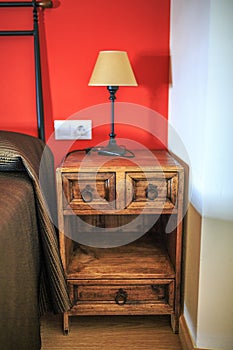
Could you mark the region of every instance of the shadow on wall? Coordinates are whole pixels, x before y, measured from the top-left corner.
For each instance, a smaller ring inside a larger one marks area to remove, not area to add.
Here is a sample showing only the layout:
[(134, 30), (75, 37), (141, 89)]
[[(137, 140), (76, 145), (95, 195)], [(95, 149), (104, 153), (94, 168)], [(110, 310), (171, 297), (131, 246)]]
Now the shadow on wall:
[(159, 97), (161, 96), (161, 89), (167, 89), (168, 85), (170, 82), (169, 72), (170, 60), (170, 55), (160, 54), (155, 52), (149, 53), (143, 53), (139, 55), (134, 64), (134, 69), (137, 74), (137, 79), (140, 84), (148, 91), (150, 103), (150, 108), (155, 109), (160, 103)]
[(53, 6), (53, 8), (56, 8), (60, 6), (61, 4), (62, 3), (58, 0), (52, 0)]

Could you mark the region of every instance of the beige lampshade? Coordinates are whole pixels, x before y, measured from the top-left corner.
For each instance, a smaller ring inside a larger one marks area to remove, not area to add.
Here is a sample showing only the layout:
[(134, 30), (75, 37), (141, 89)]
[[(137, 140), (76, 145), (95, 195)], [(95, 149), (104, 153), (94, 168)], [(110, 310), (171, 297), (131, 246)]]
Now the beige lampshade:
[(123, 51), (100, 51), (93, 71), (88, 85), (91, 86), (136, 86), (138, 85), (136, 80), (128, 58), (127, 52)]

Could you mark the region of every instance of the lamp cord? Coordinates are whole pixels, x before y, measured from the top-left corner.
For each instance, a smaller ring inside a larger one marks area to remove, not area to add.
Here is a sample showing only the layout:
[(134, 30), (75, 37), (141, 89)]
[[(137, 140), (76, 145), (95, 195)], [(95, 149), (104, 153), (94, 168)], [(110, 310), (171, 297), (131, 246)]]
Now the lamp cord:
[[(97, 152), (101, 151), (104, 147), (89, 147), (89, 148), (74, 150), (73, 150), (69, 152), (63, 157), (61, 162), (63, 163), (67, 158), (70, 154), (81, 152), (85, 152), (86, 154), (90, 154), (92, 152)], [(134, 158), (135, 156), (135, 155), (131, 150), (125, 149), (126, 153), (125, 154), (120, 156), (120, 157), (125, 158)], [(112, 154), (112, 156), (117, 156), (114, 154)], [(110, 153), (109, 156), (111, 156)]]

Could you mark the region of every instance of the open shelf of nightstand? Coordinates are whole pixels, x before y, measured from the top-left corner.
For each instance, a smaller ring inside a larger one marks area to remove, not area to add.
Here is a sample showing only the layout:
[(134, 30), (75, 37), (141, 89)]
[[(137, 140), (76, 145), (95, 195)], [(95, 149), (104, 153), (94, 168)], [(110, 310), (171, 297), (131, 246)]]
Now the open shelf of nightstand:
[(153, 231), (145, 235), (136, 241), (123, 246), (112, 248), (95, 248), (77, 244), (79, 243), (74, 244), (73, 253), (70, 257), (70, 262), (67, 271), (67, 278), (70, 279), (74, 278), (83, 279), (122, 279), (136, 279), (175, 278), (175, 272), (167, 252), (161, 240), (156, 233), (153, 237)]

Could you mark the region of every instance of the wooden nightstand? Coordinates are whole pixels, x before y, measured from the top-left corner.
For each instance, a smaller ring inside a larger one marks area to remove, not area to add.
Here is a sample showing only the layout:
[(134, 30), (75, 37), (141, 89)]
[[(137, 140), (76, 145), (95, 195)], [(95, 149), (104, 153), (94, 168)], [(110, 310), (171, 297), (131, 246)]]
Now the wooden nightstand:
[(65, 271), (70, 296), (73, 306), (69, 312), (64, 313), (64, 332), (69, 333), (69, 317), (79, 315), (114, 315), (167, 314), (171, 315), (171, 324), (174, 332), (178, 332), (178, 324), (180, 312), (180, 287), (181, 265), (184, 169), (167, 151), (151, 151), (141, 150), (135, 152), (135, 158), (131, 159), (106, 157), (93, 153), (87, 155), (81, 152), (71, 154), (57, 170), (57, 183), (60, 251)]

